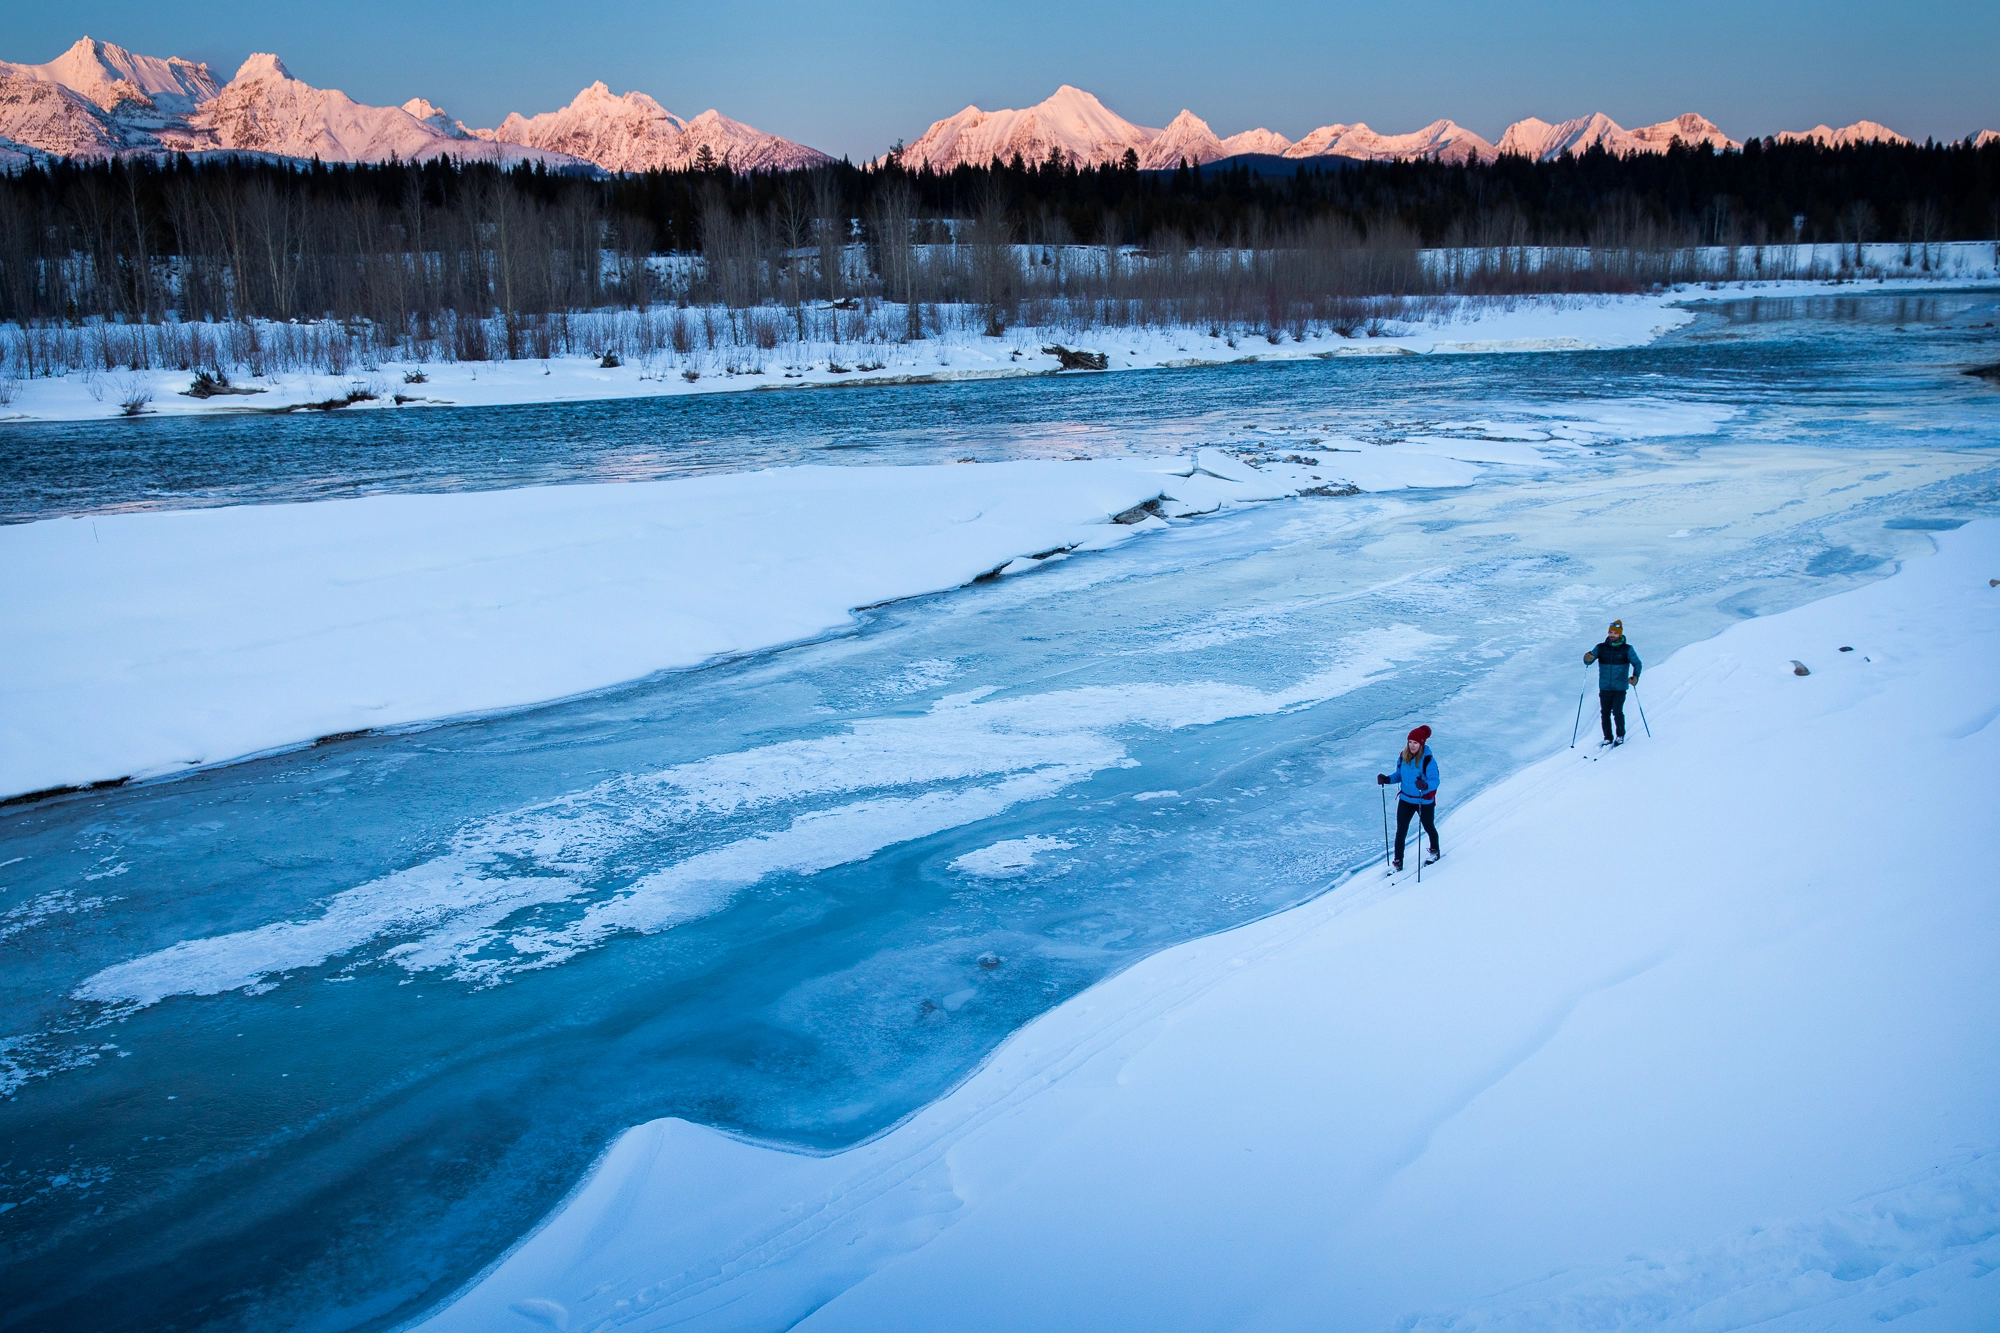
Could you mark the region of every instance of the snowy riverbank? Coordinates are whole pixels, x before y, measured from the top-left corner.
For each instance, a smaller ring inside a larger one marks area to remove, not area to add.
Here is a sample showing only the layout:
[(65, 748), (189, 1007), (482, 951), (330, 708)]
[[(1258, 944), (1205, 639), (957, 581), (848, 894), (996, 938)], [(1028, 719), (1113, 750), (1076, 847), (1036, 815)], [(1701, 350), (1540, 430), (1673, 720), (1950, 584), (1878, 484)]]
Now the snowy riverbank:
[(553, 700), (676, 668), (810, 638), (851, 624), (851, 609), (1029, 570), (1073, 552), (1104, 549), (1180, 517), (1317, 489), (1466, 484), (1482, 469), (1452, 456), (1535, 460), (1534, 446), (1467, 437), (1252, 467), (1216, 449), (1185, 458), (866, 468), (804, 467), (630, 485), (583, 485), (61, 519), (0, 529), (0, 561), (12, 574), (0, 608), (12, 649), (0, 666), (0, 795), (188, 769), (339, 733), (396, 726)]
[(870, 1144), (826, 1158), (773, 1151), (673, 1119), (632, 1129), (549, 1223), (424, 1328), (839, 1329), (1185, 1328), (1486, 1330), (1573, 1327), (1974, 1330), (1991, 1317), (2000, 1270), (2000, 904), (1989, 888), (2000, 832), (1988, 809), (2000, 760), (2000, 687), (1977, 669), (2000, 645), (2000, 523), (1978, 523), (1884, 581), (1728, 630), (1648, 668), (1644, 690), (1654, 734), (1609, 755), (1563, 750), (1445, 815), (1446, 860), (1418, 883), (1366, 870), (1320, 899), (1245, 928), (1156, 954), (1022, 1029), (961, 1087)]
[[(1695, 318), (1688, 304), (1737, 298), (1936, 290), (1942, 286), (1991, 286), (1993, 270), (1960, 266), (1931, 277), (1841, 283), (1799, 280), (1715, 284), (1636, 296), (1582, 295), (1428, 298), (1409, 307), (1410, 317), (1373, 320), (1346, 336), (1324, 329), (1280, 333), (1278, 342), (1251, 331), (1179, 327), (1015, 328), (996, 338), (958, 327), (918, 342), (881, 341), (778, 343), (769, 349), (731, 345), (629, 354), (614, 368), (592, 355), (485, 361), (383, 361), (334, 374), (291, 370), (252, 375), (237, 371), (229, 392), (192, 398), (190, 371), (106, 369), (0, 380), (0, 421), (96, 421), (124, 416), (194, 416), (320, 409), (354, 413), (450, 406), (491, 406), (1057, 374), (1060, 361), (1042, 349), (1059, 344), (1103, 353), (1112, 372), (1321, 358), (1577, 351), (1642, 346)], [(214, 349), (228, 340), (215, 329), (205, 344)]]

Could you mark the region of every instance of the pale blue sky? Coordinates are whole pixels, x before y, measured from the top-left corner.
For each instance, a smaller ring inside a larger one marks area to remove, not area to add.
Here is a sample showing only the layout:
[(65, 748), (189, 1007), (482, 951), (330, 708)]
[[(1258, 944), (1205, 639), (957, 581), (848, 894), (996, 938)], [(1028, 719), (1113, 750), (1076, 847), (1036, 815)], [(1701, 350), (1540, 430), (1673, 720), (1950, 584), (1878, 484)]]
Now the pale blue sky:
[(0, 59), (45, 62), (84, 33), (149, 54), (206, 59), (225, 80), (250, 51), (275, 50), (298, 77), (382, 105), (422, 94), (471, 124), (494, 125), (507, 111), (549, 111), (598, 78), (620, 93), (637, 87), (684, 116), (710, 108), (833, 153), (864, 158), (972, 102), (988, 108), (1033, 104), (1065, 81), (1089, 89), (1129, 120), (1160, 126), (1186, 105), (1225, 135), (1262, 124), (1294, 138), (1322, 123), (1364, 121), (1382, 132), (1404, 132), (1445, 115), (1490, 138), (1524, 115), (1556, 120), (1601, 110), (1628, 127), (1699, 110), (1736, 137), (1872, 118), (1919, 139), (2000, 127), (2000, 29), (1993, 0), (1908, 0), (1904, 3), (1596, 3), (1258, 4), (904, 3), (562, 3), (349, 0), (311, 5), (224, 0), (78, 0), (66, 5), (14, 3), (0, 23)]

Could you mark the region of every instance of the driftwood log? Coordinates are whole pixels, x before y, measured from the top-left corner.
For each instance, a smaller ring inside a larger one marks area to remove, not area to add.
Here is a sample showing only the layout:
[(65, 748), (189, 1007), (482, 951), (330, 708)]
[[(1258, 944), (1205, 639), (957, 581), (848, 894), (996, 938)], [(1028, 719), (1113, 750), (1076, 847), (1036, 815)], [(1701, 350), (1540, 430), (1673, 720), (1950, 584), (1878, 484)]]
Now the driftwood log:
[(1071, 349), (1059, 344), (1043, 346), (1042, 351), (1046, 354), (1056, 356), (1060, 362), (1060, 370), (1085, 370), (1102, 371), (1108, 369), (1108, 357), (1105, 353)]

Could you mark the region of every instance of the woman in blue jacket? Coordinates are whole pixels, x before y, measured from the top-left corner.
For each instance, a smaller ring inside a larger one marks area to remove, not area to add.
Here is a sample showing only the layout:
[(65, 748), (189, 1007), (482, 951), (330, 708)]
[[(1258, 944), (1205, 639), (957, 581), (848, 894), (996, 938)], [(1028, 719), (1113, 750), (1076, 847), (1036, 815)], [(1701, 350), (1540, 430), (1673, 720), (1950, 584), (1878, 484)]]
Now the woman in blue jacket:
[(1434, 863), (1441, 855), (1435, 820), (1435, 804), (1439, 779), (1437, 759), (1428, 749), (1427, 742), (1433, 731), (1426, 724), (1409, 731), (1405, 748), (1399, 755), (1394, 775), (1377, 774), (1378, 785), (1400, 783), (1392, 870), (1403, 869), (1405, 844), (1412, 816), (1420, 816), (1422, 831), (1429, 836), (1430, 848), (1425, 864)]

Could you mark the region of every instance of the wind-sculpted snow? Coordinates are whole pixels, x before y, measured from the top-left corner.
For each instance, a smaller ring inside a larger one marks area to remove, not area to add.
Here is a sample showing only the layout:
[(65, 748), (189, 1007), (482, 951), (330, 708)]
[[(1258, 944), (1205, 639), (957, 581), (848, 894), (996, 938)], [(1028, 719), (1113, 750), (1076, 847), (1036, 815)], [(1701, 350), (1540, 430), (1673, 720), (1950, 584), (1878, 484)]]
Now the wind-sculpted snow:
[(320, 965), (379, 941), (393, 943), (359, 963), (390, 960), (410, 970), (447, 969), (456, 980), (478, 984), (561, 963), (623, 931), (654, 932), (721, 910), (738, 891), (778, 873), (808, 874), (868, 857), (888, 846), (985, 819), (1132, 761), (1117, 735), (1125, 729), (1175, 730), (1310, 706), (1382, 678), (1436, 638), (1404, 625), (1356, 634), (1326, 666), (1290, 688), (1272, 691), (1220, 683), (1080, 688), (996, 699), (983, 690), (944, 698), (922, 715), (857, 721), (837, 734), (725, 754), (646, 775), (613, 779), (571, 796), (480, 822), (455, 834), (446, 853), (335, 896), (320, 915), (178, 944), (95, 973), (76, 990), (77, 999), (144, 1006), (174, 995), (264, 987), (276, 974)]

